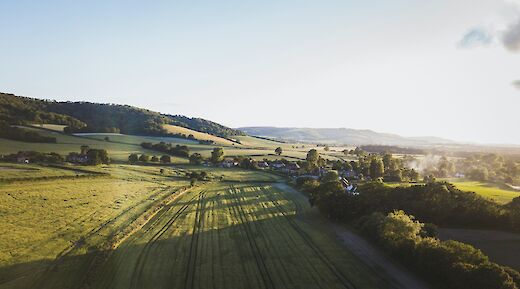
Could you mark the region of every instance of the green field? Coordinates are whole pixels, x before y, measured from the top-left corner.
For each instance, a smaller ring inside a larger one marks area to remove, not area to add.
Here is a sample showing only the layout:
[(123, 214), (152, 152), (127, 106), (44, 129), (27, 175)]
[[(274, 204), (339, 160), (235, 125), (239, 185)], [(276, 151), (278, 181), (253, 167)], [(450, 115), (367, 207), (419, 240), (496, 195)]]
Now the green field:
[[(55, 152), (64, 156), (71, 152), (79, 152), (81, 145), (87, 145), (92, 148), (106, 149), (113, 160), (118, 161), (127, 161), (129, 153), (146, 153), (150, 155), (156, 154), (156, 152), (143, 149), (139, 144), (127, 144), (107, 141), (90, 138), (68, 135), (62, 133), (49, 131), (36, 128), (28, 128), (26, 129), (37, 131), (40, 135), (56, 137), (58, 143), (33, 143), (3, 139), (0, 139), (0, 154), (15, 153), (19, 151), (28, 151), (30, 150), (44, 152)], [(177, 161), (184, 161), (180, 157)]]
[(20, 181), (2, 184), (0, 188), (0, 249), (0, 288), (259, 288), (387, 288), (384, 277), (372, 271), (342, 247), (331, 231), (324, 227), (320, 215), (310, 208), (305, 198), (277, 183), (280, 179), (268, 173), (197, 167), (209, 171), (210, 176), (224, 179), (199, 185), (184, 192), (189, 183), (184, 172), (198, 168), (185, 165), (166, 167), (119, 165), (100, 166), (90, 169), (107, 174), (89, 178), (69, 179), (70, 169), (51, 171), (43, 167), (2, 164), (0, 175), (21, 168), (38, 171), (39, 176), (58, 177), (61, 173), (64, 179)]
[[(217, 146), (223, 147), (226, 156), (233, 157), (243, 156), (244, 157), (251, 157), (256, 160), (285, 158), (292, 161), (304, 160), (308, 151), (312, 146), (304, 148), (293, 148), (293, 144), (285, 144), (273, 141), (265, 140), (249, 136), (240, 136), (236, 138), (245, 144), (238, 144), (227, 141), (221, 144), (211, 145), (204, 145), (194, 141), (181, 138), (140, 136), (119, 134), (90, 133), (74, 135), (68, 135), (56, 131), (50, 130), (44, 125), (45, 130), (40, 127), (24, 127), (26, 129), (35, 131), (44, 136), (56, 137), (58, 143), (31, 143), (4, 139), (0, 139), (0, 154), (5, 154), (31, 150), (43, 152), (55, 152), (65, 156), (71, 152), (78, 152), (81, 145), (87, 145), (92, 148), (105, 149), (107, 150), (111, 159), (117, 162), (126, 162), (129, 155), (133, 153), (153, 155), (160, 155), (161, 153), (145, 149), (140, 146), (141, 143), (146, 142), (158, 143), (162, 141), (176, 145), (187, 145), (191, 153), (200, 153), (203, 157), (208, 158), (213, 148)], [(333, 160), (341, 159), (341, 153), (331, 153), (323, 152), (323, 148), (319, 148), (322, 154), (322, 157)], [(172, 157), (172, 162), (177, 163), (187, 163), (187, 159), (176, 157)], [(280, 146), (284, 151), (282, 156), (276, 156), (273, 151)]]
[(479, 195), (492, 200), (496, 201), (497, 203), (504, 204), (508, 203), (514, 198), (520, 196), (520, 191), (518, 191), (511, 189), (500, 187), (496, 184), (475, 181), (456, 179), (447, 179), (445, 180), (455, 185), (459, 189), (463, 191), (474, 192)]

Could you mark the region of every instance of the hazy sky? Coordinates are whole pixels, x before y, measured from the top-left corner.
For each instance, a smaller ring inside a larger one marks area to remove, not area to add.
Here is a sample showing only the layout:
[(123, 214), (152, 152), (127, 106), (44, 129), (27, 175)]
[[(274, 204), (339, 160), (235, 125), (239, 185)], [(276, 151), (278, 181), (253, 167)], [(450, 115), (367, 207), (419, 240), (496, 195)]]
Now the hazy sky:
[(411, 136), (435, 135), (457, 140), (492, 143), (520, 143), (520, 1), (488, 0), (468, 0), (258, 1), (0, 1), (0, 91), (43, 98), (131, 104), (167, 113), (203, 117), (232, 127), (249, 126), (342, 127), (365, 128)]

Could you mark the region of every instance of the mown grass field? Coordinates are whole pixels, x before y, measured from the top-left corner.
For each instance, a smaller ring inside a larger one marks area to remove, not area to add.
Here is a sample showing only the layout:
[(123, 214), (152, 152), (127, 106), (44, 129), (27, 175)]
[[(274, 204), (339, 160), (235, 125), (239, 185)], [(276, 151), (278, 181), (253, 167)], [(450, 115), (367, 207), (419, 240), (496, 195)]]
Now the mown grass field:
[[(57, 131), (49, 130), (49, 125), (44, 125), (43, 129), (38, 126), (24, 128), (35, 131), (44, 136), (49, 136), (57, 138), (57, 143), (31, 143), (4, 139), (0, 139), (0, 154), (15, 153), (19, 151), (30, 150), (45, 152), (55, 152), (65, 156), (71, 152), (78, 152), (81, 145), (87, 145), (92, 148), (105, 149), (107, 150), (112, 160), (119, 162), (126, 162), (129, 155), (133, 153), (153, 155), (159, 155), (162, 153), (144, 149), (139, 145), (144, 142), (148, 142), (157, 143), (162, 141), (176, 145), (186, 145), (190, 148), (190, 153), (199, 153), (206, 158), (210, 157), (212, 149), (219, 146), (224, 148), (225, 155), (229, 157), (251, 157), (256, 160), (285, 158), (292, 161), (296, 161), (305, 159), (307, 152), (312, 148), (316, 148), (322, 153), (322, 157), (333, 160), (344, 159), (338, 152), (324, 152), (323, 148), (319, 148), (312, 146), (293, 148), (293, 144), (285, 144), (273, 141), (260, 139), (249, 136), (240, 136), (236, 138), (244, 144), (239, 144), (220, 138), (222, 140), (213, 145), (204, 145), (200, 144), (196, 141), (179, 138), (165, 137), (157, 137), (115, 134), (91, 133), (72, 135), (67, 135)], [(172, 162), (177, 163), (187, 163), (187, 159), (176, 157), (172, 157)], [(280, 146), (284, 151), (282, 156), (276, 156), (274, 150)], [(204, 134), (210, 137), (216, 138), (214, 136)]]
[(520, 196), (520, 191), (500, 187), (496, 184), (474, 181), (459, 179), (447, 179), (445, 180), (455, 185), (459, 189), (463, 191), (473, 192), (486, 198), (496, 201), (497, 203), (504, 204), (508, 203), (514, 198)]
[(169, 132), (175, 134), (183, 134), (187, 136), (191, 134), (198, 140), (209, 140), (214, 141), (216, 145), (232, 145), (235, 143), (231, 141), (224, 138), (205, 133), (178, 126), (172, 125), (164, 125), (164, 128)]
[[(212, 177), (223, 176), (223, 180), (199, 185), (180, 194), (189, 183), (184, 173), (197, 167), (178, 165), (169, 167), (120, 165), (108, 165), (88, 169), (109, 174), (77, 179), (29, 180), (1, 184), (0, 189), (0, 288), (245, 288), (388, 288), (382, 276), (370, 270), (346, 250), (326, 228), (315, 222), (320, 216), (310, 208), (305, 197), (273, 184), (280, 178), (267, 173), (213, 168), (209, 172)], [(56, 176), (60, 171), (51, 172), (32, 165), (25, 168), (38, 169), (39, 175)], [(64, 170), (63, 176), (68, 176), (69, 170)]]
[[(144, 149), (140, 145), (141, 142), (137, 143), (119, 141), (113, 140), (107, 141), (103, 140), (106, 135), (101, 134), (96, 138), (92, 136), (81, 136), (67, 135), (62, 133), (45, 130), (38, 128), (26, 128), (26, 129), (35, 131), (42, 135), (54, 137), (57, 139), (57, 143), (33, 143), (18, 141), (4, 139), (0, 139), (0, 154), (4, 154), (15, 153), (19, 151), (55, 152), (64, 156), (71, 152), (79, 152), (82, 145), (87, 145), (92, 148), (107, 150), (111, 159), (118, 162), (126, 162), (130, 153), (144, 153), (150, 155), (160, 154), (160, 153)], [(186, 163), (187, 159), (172, 157), (172, 161), (182, 163)], [(135, 136), (130, 136), (122, 135), (121, 139), (129, 139), (142, 138)], [(115, 137), (109, 135), (109, 139)], [(154, 141), (150, 139), (146, 141)]]

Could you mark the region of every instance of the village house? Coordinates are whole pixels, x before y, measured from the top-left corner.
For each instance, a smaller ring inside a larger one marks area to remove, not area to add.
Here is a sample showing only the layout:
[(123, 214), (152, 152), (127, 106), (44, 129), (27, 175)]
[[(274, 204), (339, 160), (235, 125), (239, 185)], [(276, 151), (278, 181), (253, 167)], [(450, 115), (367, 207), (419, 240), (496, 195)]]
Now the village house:
[(28, 160), (30, 159), (24, 156), (18, 156), (17, 158), (17, 162), (20, 163), (28, 164), (30, 161)]
[(274, 169), (279, 170), (285, 168), (286, 165), (283, 162), (279, 161), (275, 161), (271, 163), (270, 166), (271, 167)]
[(229, 159), (227, 159), (223, 161), (222, 162), (220, 166), (223, 168), (229, 168), (238, 166), (240, 164), (237, 161)]
[(80, 164), (84, 164), (88, 162), (88, 156), (85, 154), (84, 154), (72, 152), (68, 154), (66, 158), (66, 161), (70, 163)]
[(268, 168), (269, 166), (268, 162), (264, 161), (259, 161), (258, 163), (257, 161), (257, 166), (260, 168)]

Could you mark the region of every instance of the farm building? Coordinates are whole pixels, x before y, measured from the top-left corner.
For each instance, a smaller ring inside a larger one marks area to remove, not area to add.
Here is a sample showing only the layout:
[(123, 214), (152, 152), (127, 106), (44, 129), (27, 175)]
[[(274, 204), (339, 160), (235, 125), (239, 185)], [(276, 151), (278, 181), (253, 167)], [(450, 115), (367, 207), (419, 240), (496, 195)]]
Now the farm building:
[(223, 161), (222, 162), (220, 166), (223, 168), (229, 168), (238, 166), (240, 164), (237, 161), (229, 159), (227, 159)]
[(259, 161), (257, 164), (258, 167), (261, 168), (268, 168), (269, 166), (268, 162), (264, 161)]
[(28, 164), (30, 161), (28, 160), (30, 159), (24, 156), (18, 156), (17, 158), (17, 162), (20, 163)]
[(66, 161), (72, 163), (80, 164), (84, 164), (87, 163), (88, 159), (88, 155), (84, 154), (72, 152), (66, 157)]

